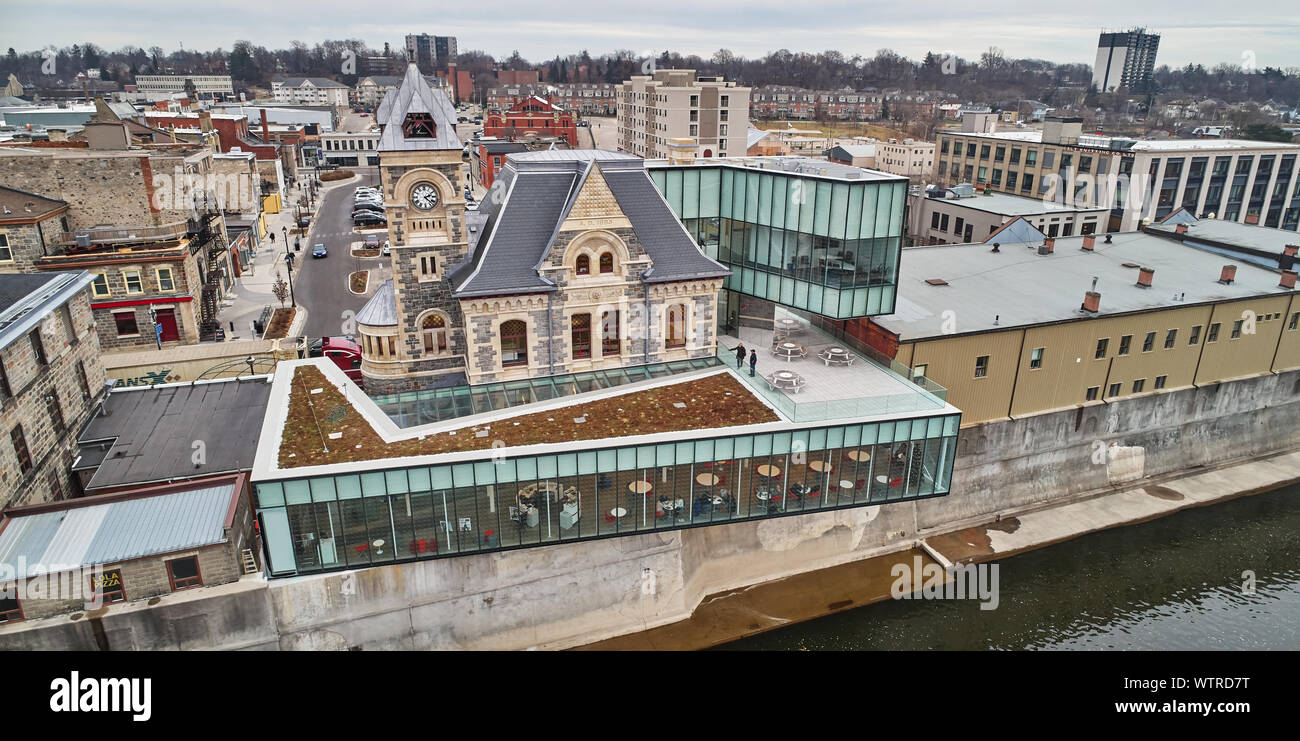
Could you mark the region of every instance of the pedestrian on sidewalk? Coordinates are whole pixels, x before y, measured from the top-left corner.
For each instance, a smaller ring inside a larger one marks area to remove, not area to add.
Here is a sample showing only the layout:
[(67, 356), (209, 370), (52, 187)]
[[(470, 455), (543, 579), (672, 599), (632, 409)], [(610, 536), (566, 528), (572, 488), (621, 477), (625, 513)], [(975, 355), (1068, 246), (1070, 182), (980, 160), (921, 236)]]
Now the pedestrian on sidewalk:
[(746, 349), (742, 343), (738, 345), (738, 346), (735, 352), (737, 361), (737, 369), (743, 369), (743, 365), (746, 353)]
[(273, 244), (275, 241), (275, 233), (273, 229), (269, 232), (270, 236), (270, 240)]
[(756, 350), (751, 350), (749, 358), (750, 372), (749, 374), (751, 377), (755, 376), (755, 369), (757, 361), (757, 355)]

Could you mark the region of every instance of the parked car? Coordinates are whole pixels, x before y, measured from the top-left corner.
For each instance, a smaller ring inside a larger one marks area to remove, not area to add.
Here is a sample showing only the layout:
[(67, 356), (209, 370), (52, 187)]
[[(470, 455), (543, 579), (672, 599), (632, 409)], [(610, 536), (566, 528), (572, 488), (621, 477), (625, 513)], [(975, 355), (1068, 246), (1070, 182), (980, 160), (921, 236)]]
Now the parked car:
[(471, 201), (467, 203), (465, 207), (467, 211), (477, 211), (479, 207), (477, 203)]
[(387, 226), (386, 220), (383, 216), (369, 212), (354, 214), (353, 221), (355, 226)]
[(324, 244), (316, 244), (313, 249), (312, 254), (313, 258), (323, 258), (327, 256), (327, 250)]
[(354, 189), (355, 194), (369, 193), (371, 194), (378, 195), (379, 193), (378, 189), (370, 186), (359, 186)]
[(365, 204), (370, 205), (383, 206), (383, 200), (377, 197), (359, 197), (354, 200), (354, 205)]
[(383, 244), (381, 251), (382, 256), (389, 256), (391, 253), (390, 243), (386, 240)]
[(369, 249), (378, 249), (380, 245), (379, 235), (375, 234), (365, 235), (364, 244), (364, 248)]
[(298, 226), (302, 229), (306, 229), (310, 224), (310, 217), (306, 216), (301, 216), (298, 221)]
[(359, 384), (362, 380), (361, 369), (361, 347), (355, 342), (345, 337), (324, 337), (312, 342), (308, 347), (308, 357), (326, 357), (342, 370), (348, 378)]
[(356, 219), (357, 217), (362, 216), (376, 217), (381, 219), (386, 218), (383, 210), (376, 207), (358, 207), (352, 211), (352, 218)]

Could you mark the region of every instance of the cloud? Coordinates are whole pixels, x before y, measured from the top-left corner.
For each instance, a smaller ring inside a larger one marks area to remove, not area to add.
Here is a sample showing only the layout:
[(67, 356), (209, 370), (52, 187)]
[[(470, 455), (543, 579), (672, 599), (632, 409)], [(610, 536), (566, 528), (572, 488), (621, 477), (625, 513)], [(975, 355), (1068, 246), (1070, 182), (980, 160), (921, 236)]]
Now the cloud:
[(477, 3), (440, 4), (435, 14), (427, 0), (392, 0), (371, 6), (343, 0), (303, 3), (227, 0), (217, 9), (130, 0), (113, 3), (109, 25), (107, 5), (83, 0), (58, 0), (25, 6), (21, 14), (8, 14), (0, 34), (0, 46), (25, 50), (90, 41), (111, 49), (129, 45), (208, 50), (231, 47), (239, 39), (282, 49), (293, 39), (312, 44), (325, 39), (360, 38), (373, 48), (402, 47), (405, 33), (421, 32), (456, 36), (461, 50), (480, 49), (502, 58), (516, 50), (534, 62), (585, 49), (595, 55), (619, 49), (665, 49), (708, 57), (720, 47), (751, 58), (780, 48), (813, 52), (835, 49), (847, 55), (870, 56), (883, 47), (917, 59), (927, 51), (952, 51), (971, 60), (993, 45), (1010, 57), (1092, 64), (1098, 33), (1105, 27), (1144, 25), (1162, 34), (1159, 65), (1239, 63), (1245, 50), (1253, 51), (1260, 66), (1300, 67), (1300, 46), (1293, 42), (1300, 30), (1300, 11), (1293, 2), (1262, 0), (1240, 7), (1200, 7), (1177, 0), (1151, 0), (1140, 5), (1124, 0), (1028, 5), (1018, 0), (933, 0), (924, 4), (877, 0), (749, 1), (683, 0), (628, 2), (624, 0), (573, 0), (560, 4), (520, 0), (494, 0), (489, 11)]

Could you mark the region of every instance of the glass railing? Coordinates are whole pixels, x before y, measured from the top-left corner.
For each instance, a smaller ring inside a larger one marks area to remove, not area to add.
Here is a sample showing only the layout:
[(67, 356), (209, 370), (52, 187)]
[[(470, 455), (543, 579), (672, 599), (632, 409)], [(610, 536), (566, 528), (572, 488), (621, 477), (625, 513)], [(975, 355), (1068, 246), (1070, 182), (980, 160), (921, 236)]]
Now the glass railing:
[(374, 396), (370, 398), (399, 428), (407, 428), (471, 415), (517, 407), (535, 402), (564, 397), (718, 366), (720, 362), (715, 356), (688, 360), (603, 370), (473, 386), (463, 385), (452, 387)]
[[(910, 412), (930, 411), (943, 408), (946, 403), (946, 389), (927, 379), (909, 379), (906, 374), (908, 369), (895, 362), (882, 363), (872, 355), (882, 357), (878, 352), (858, 352), (859, 357), (875, 366), (875, 370), (895, 377), (899, 382), (916, 390), (906, 393), (805, 401), (773, 387), (765, 378), (740, 371), (736, 374), (758, 394), (767, 400), (792, 422), (808, 422), (837, 419), (889, 415)], [(734, 361), (733, 351), (719, 344), (718, 360), (729, 368)], [(860, 349), (852, 343), (846, 342), (856, 350)]]

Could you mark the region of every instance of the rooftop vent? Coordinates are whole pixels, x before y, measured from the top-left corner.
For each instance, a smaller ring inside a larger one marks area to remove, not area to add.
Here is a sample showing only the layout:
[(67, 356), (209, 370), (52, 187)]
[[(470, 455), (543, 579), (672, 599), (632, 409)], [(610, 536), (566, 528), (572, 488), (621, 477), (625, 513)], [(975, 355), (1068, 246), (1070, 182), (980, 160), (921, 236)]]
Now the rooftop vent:
[(1154, 268), (1145, 267), (1141, 267), (1136, 285), (1145, 288), (1150, 288), (1152, 284), (1154, 272)]
[(944, 286), (949, 285), (948, 282), (940, 278), (932, 278), (925, 281), (928, 285), (935, 286)]
[(1235, 279), (1235, 275), (1237, 267), (1235, 264), (1231, 264), (1222, 266), (1220, 279), (1217, 281), (1224, 285), (1229, 285), (1233, 283)]
[(994, 242), (991, 251), (992, 252), (996, 253), (1000, 252), (1000, 243)]
[(1136, 263), (1128, 262), (1124, 262), (1126, 263), (1122, 263), (1122, 267), (1129, 268), (1137, 268), (1141, 266)]
[(1281, 277), (1279, 287), (1294, 290), (1296, 286), (1297, 272), (1293, 270), (1283, 270)]
[(1107, 233), (1104, 238), (1104, 244), (1111, 244), (1112, 242), (1112, 235), (1108, 233)]
[(1083, 236), (1083, 239), (1081, 249), (1085, 251), (1093, 252), (1095, 248), (1095, 235), (1089, 234)]
[(1054, 253), (1054, 238), (1050, 237), (1044, 238), (1044, 243), (1038, 247), (1038, 255), (1048, 255)]

